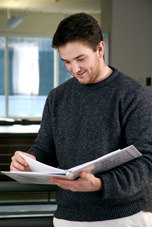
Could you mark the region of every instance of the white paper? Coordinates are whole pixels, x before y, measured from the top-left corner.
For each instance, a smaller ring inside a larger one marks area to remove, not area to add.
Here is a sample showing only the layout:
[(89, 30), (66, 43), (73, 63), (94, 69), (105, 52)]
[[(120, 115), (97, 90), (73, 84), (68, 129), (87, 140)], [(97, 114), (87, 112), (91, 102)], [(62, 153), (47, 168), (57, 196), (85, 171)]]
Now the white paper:
[(62, 174), (64, 173), (65, 175), (65, 170), (64, 170), (50, 166), (47, 165), (35, 160), (24, 154), (20, 152), (18, 152), (25, 160), (28, 164), (30, 168), (33, 172), (46, 172)]
[(94, 174), (107, 171), (118, 166), (130, 161), (141, 156), (142, 154), (132, 145), (128, 147), (121, 150), (118, 150), (110, 153), (95, 160), (79, 165), (68, 170), (65, 170), (52, 167), (39, 162), (19, 152), (20, 154), (25, 160), (29, 165), (29, 166), (33, 172), (27, 172), (11, 171), (13, 172), (2, 171), (2, 173), (22, 183), (46, 184), (50, 184), (47, 180), (52, 176), (53, 176), (57, 178), (68, 179), (72, 180), (78, 178), (80, 175), (81, 171), (83, 171)]
[[(50, 177), (50, 173), (34, 172), (26, 172), (14, 171), (10, 172), (6, 171), (0, 171), (4, 174), (8, 176), (21, 183), (32, 184), (51, 184), (48, 180)], [(67, 177), (63, 176), (63, 180), (64, 179)], [(61, 175), (60, 177), (62, 177)]]
[(142, 154), (132, 145), (128, 147), (121, 150), (121, 149), (115, 151), (105, 155), (97, 159), (73, 168), (69, 169), (69, 176), (67, 176), (71, 179), (72, 178), (77, 178), (80, 174), (82, 170), (86, 172), (94, 174), (107, 171), (118, 166), (123, 164), (136, 158), (141, 156)]

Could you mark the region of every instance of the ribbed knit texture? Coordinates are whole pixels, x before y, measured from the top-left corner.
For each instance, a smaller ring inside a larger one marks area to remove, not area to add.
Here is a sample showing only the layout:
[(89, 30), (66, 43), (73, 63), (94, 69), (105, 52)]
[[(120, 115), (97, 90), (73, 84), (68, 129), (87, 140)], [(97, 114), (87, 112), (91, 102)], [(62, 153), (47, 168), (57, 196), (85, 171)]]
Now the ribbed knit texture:
[(73, 192), (59, 188), (57, 192), (57, 201), (58, 207), (55, 216), (56, 218), (77, 221), (96, 221), (113, 219), (128, 216), (136, 213), (142, 210), (152, 212), (152, 195), (150, 183), (152, 179), (152, 94), (148, 88), (120, 72), (113, 68), (113, 73), (105, 80), (95, 84), (81, 85), (74, 77), (50, 92), (45, 105), (41, 126), (34, 146), (28, 151), (36, 156), (37, 160), (62, 169), (68, 169), (72, 167), (95, 159), (113, 151), (133, 144), (143, 155), (139, 158), (110, 171), (96, 175), (102, 180), (103, 186), (103, 192)]

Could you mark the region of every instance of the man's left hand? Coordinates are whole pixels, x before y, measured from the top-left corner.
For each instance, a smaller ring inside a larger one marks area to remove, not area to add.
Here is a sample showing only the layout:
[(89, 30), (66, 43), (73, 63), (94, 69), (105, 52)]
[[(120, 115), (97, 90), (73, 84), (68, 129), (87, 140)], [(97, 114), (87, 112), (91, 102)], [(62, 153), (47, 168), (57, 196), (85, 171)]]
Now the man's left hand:
[(60, 178), (51, 177), (48, 181), (55, 184), (63, 189), (70, 190), (74, 192), (78, 192), (76, 191), (82, 192), (86, 192), (97, 191), (102, 190), (102, 183), (100, 179), (100, 178), (95, 177), (94, 175), (89, 173), (81, 172), (80, 177), (78, 179), (74, 180), (58, 179)]

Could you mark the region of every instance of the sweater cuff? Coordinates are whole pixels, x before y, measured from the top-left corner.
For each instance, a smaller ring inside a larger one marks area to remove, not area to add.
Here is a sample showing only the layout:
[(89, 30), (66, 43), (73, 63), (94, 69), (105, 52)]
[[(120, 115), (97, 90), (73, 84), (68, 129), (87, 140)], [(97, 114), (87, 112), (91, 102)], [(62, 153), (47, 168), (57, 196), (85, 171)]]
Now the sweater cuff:
[(99, 176), (95, 176), (101, 180), (102, 188), (102, 190), (97, 191), (99, 198), (102, 198), (104, 193), (104, 185), (102, 179), (103, 178)]

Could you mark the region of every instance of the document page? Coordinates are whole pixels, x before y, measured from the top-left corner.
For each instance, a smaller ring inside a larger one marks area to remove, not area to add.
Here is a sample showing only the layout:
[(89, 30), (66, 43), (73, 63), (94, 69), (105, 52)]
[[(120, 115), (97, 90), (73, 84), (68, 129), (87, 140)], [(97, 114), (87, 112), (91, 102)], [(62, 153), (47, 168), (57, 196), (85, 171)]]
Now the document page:
[(78, 178), (80, 175), (81, 171), (83, 171), (94, 174), (107, 171), (123, 164), (141, 156), (142, 155), (132, 144), (131, 146), (112, 152), (94, 160), (74, 167), (68, 170), (65, 170), (46, 165), (40, 162), (35, 160), (20, 152), (19, 153), (25, 160), (29, 165), (29, 166), (33, 172), (26, 172), (14, 171), (10, 172), (4, 171), (0, 171), (4, 174), (22, 183), (26, 183), (45, 184), (49, 184), (48, 180), (50, 176), (54, 176), (57, 178), (68, 179), (72, 180)]
[(24, 153), (18, 152), (25, 160), (29, 165), (29, 166), (33, 172), (48, 172), (58, 174), (65, 174), (65, 170), (64, 170), (50, 166), (47, 165), (33, 159), (28, 156), (23, 154)]
[(142, 154), (132, 145), (128, 147), (121, 150), (121, 149), (115, 151), (101, 157), (97, 159), (81, 165), (69, 169), (69, 173), (68, 177), (71, 179), (76, 178), (80, 175), (81, 171), (83, 171), (94, 174), (107, 171), (109, 170), (125, 163), (141, 156)]
[(59, 177), (65, 179), (67, 179), (65, 172), (65, 170), (60, 169), (49, 166), (44, 164), (29, 157), (20, 152), (18, 152), (25, 160), (29, 165), (30, 169), (31, 167), (32, 172), (16, 171), (10, 171), (12, 172), (6, 171), (0, 171), (4, 174), (8, 176), (21, 183), (34, 184), (51, 184), (48, 180), (50, 177), (51, 176)]
[(27, 172), (13, 171), (11, 172), (3, 171), (1, 172), (8, 176), (21, 183), (32, 184), (51, 184), (48, 180), (50, 176), (50, 174), (49, 173), (33, 172)]

